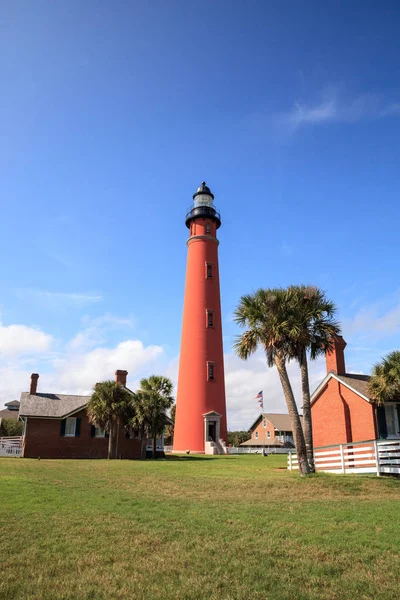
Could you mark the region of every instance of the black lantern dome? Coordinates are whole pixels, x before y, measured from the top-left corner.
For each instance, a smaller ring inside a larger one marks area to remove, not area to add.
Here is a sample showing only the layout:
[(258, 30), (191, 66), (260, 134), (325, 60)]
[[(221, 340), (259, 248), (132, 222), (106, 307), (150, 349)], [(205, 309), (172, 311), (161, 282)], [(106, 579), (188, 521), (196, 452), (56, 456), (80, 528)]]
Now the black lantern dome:
[(186, 216), (186, 226), (190, 229), (190, 224), (193, 219), (200, 218), (206, 218), (215, 221), (217, 229), (220, 227), (221, 223), (220, 215), (215, 208), (213, 204), (214, 196), (204, 180), (194, 194), (193, 197), (194, 202)]

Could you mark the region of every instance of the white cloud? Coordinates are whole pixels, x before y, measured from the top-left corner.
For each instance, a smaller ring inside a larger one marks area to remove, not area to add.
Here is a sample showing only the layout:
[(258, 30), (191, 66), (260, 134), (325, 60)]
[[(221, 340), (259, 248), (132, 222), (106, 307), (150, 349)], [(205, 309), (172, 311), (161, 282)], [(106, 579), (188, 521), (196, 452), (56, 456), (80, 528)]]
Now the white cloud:
[(278, 114), (274, 119), (275, 125), (289, 133), (293, 133), (301, 127), (309, 125), (316, 125), (336, 122), (353, 123), (366, 119), (376, 119), (400, 115), (400, 103), (396, 102), (387, 103), (379, 94), (363, 93), (350, 97), (337, 88), (329, 87), (320, 94), (321, 99), (312, 103), (297, 101), (289, 111)]
[(49, 350), (53, 340), (52, 336), (47, 334), (40, 330), (23, 325), (13, 325), (3, 326), (0, 322), (0, 354), (4, 357), (9, 357), (24, 354), (36, 354), (45, 352)]
[(93, 293), (72, 293), (54, 292), (43, 290), (39, 290), (27, 288), (24, 288), (16, 290), (17, 297), (24, 300), (28, 299), (49, 309), (58, 311), (75, 306), (80, 308), (84, 306), (94, 304), (103, 301), (103, 297), (101, 294)]
[(343, 330), (348, 334), (356, 334), (361, 332), (365, 335), (383, 336), (389, 334), (395, 334), (400, 332), (400, 304), (385, 310), (379, 303), (363, 308), (357, 312), (353, 318), (344, 320), (343, 325)]
[[(90, 393), (96, 382), (114, 377), (117, 369), (128, 370), (128, 384), (135, 389), (141, 377), (154, 373), (162, 373), (166, 363), (164, 347), (157, 345), (146, 345), (141, 341), (130, 336), (135, 320), (131, 317), (121, 317), (107, 313), (97, 318), (83, 317), (82, 321), (83, 329), (70, 341), (62, 345), (58, 341), (56, 353), (53, 349), (54, 345), (52, 336), (40, 330), (21, 325), (0, 326), (0, 354), (3, 358), (3, 363), (0, 367), (0, 404), (19, 397), (21, 392), (29, 390), (30, 374), (37, 371), (40, 375), (39, 390), (45, 392), (51, 392), (83, 394)], [(111, 343), (109, 339), (116, 339), (115, 343)]]
[(55, 391), (73, 391), (81, 393), (90, 391), (96, 382), (108, 379), (113, 379), (116, 369), (123, 369), (128, 371), (130, 380), (143, 374), (144, 369), (153, 370), (150, 366), (163, 356), (164, 351), (162, 347), (157, 345), (146, 346), (139, 340), (125, 340), (111, 348), (104, 347), (96, 348), (89, 352), (80, 354), (70, 354), (64, 360), (55, 362), (56, 371), (53, 385), (58, 386)]
[(335, 100), (331, 99), (330, 101), (321, 103), (320, 105), (310, 106), (303, 105), (298, 102), (295, 103), (293, 110), (288, 113), (285, 118), (287, 118), (288, 122), (294, 127), (304, 124), (316, 124), (327, 121), (333, 120), (337, 115), (337, 106)]
[(84, 329), (77, 334), (69, 343), (69, 349), (72, 351), (82, 351), (104, 344), (110, 331), (121, 328), (125, 331), (134, 328), (134, 321), (133, 317), (120, 317), (110, 314), (112, 313), (107, 313), (97, 318), (83, 317), (82, 322)]
[(0, 368), (0, 405), (12, 399), (19, 399), (21, 392), (29, 390), (30, 376), (33, 371), (40, 373), (39, 386), (39, 391), (77, 394), (89, 394), (96, 382), (114, 378), (116, 369), (123, 369), (129, 371), (128, 384), (135, 390), (141, 377), (163, 372), (164, 364), (164, 350), (161, 346), (155, 345), (146, 346), (139, 340), (125, 340), (113, 347), (99, 347), (89, 352), (79, 353), (67, 353), (56, 358), (50, 357), (46, 363), (32, 362), (30, 370), (20, 367), (28, 365), (20, 361), (10, 362)]
[[(226, 391), (228, 418), (228, 426), (230, 430), (247, 429), (255, 419), (260, 412), (255, 397), (259, 391), (263, 390), (265, 412), (287, 412), (286, 403), (276, 368), (268, 368), (264, 356), (259, 352), (247, 361), (243, 362), (239, 358), (232, 354), (225, 355), (225, 369)], [(292, 361), (288, 366), (288, 371), (298, 407), (301, 411), (302, 402), (300, 374), (298, 364)], [(311, 391), (313, 390), (326, 374), (324, 358), (310, 363), (309, 367)]]

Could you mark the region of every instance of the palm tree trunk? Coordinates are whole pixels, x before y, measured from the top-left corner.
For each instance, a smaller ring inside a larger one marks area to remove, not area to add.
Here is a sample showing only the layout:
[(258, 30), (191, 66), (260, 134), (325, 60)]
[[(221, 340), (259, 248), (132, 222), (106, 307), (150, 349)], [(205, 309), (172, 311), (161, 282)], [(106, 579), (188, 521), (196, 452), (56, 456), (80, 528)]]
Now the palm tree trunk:
[(315, 468), (313, 446), (312, 420), (311, 413), (310, 391), (308, 370), (307, 357), (305, 349), (301, 354), (300, 361), (301, 379), (303, 403), (303, 420), (304, 436), (308, 462), (311, 472), (315, 474)]
[(109, 433), (108, 452), (108, 459), (114, 459), (115, 457), (115, 419), (113, 416), (110, 421)]
[(299, 469), (302, 477), (310, 472), (309, 465), (307, 459), (307, 455), (303, 432), (295, 400), (289, 378), (287, 372), (285, 360), (278, 352), (275, 357), (275, 363), (277, 367), (286, 402), (292, 427), (295, 445), (298, 459)]
[(117, 416), (116, 433), (115, 452), (115, 458), (118, 458), (118, 445), (119, 441), (120, 425), (120, 418), (118, 417)]
[(146, 459), (147, 437), (147, 435), (145, 429), (146, 428), (142, 428), (141, 433), (141, 459)]
[(115, 459), (117, 454), (117, 420), (115, 416), (113, 416), (110, 423), (109, 448), (108, 446), (108, 458), (111, 459)]
[(155, 434), (153, 435), (152, 446), (152, 456), (155, 460), (156, 456), (156, 452), (157, 436), (156, 434)]
[(107, 456), (108, 460), (112, 459), (112, 419), (110, 422), (108, 436), (108, 454)]

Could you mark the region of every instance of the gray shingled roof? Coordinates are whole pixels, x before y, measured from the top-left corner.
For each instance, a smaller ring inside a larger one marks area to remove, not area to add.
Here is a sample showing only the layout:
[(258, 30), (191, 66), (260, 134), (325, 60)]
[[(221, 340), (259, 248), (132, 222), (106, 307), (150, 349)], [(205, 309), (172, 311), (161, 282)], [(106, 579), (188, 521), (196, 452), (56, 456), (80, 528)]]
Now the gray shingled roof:
[(368, 384), (370, 376), (366, 375), (356, 374), (351, 374), (347, 373), (344, 375), (337, 375), (338, 379), (339, 379), (351, 387), (356, 391), (360, 393), (364, 396), (370, 399), (370, 395), (368, 389)]
[[(284, 413), (261, 413), (257, 418), (255, 422), (251, 425), (250, 430), (251, 430), (257, 425), (261, 418), (265, 418), (270, 421), (276, 430), (281, 431), (292, 431), (292, 428), (289, 415)], [(301, 423), (303, 423), (303, 418), (304, 417), (300, 416)]]
[(32, 416), (37, 417), (46, 417), (61, 418), (86, 406), (91, 396), (84, 396), (57, 394), (39, 393), (33, 396), (24, 391), (21, 396), (19, 415), (26, 417)]
[(5, 419), (11, 419), (18, 420), (19, 416), (19, 414), (17, 410), (11, 410), (5, 409), (1, 411), (0, 412), (0, 420), (4, 418)]
[(18, 409), (20, 405), (20, 402), (18, 400), (15, 400), (5, 403), (5, 406), (9, 408), (10, 407), (12, 407), (11, 410), (16, 409)]
[(371, 401), (368, 386), (370, 375), (345, 373), (344, 375), (339, 375), (332, 371), (330, 371), (311, 394), (311, 401), (313, 404), (320, 395), (331, 378), (335, 378), (344, 385), (349, 387), (366, 399), (367, 401)]

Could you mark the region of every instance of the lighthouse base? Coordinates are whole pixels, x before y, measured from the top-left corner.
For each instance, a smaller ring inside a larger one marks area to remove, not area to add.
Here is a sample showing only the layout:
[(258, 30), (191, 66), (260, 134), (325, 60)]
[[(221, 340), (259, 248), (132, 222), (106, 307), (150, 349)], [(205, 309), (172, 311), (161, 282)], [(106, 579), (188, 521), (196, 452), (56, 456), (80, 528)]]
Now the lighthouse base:
[(188, 450), (172, 450), (171, 454), (180, 454), (180, 455), (184, 454), (191, 455), (204, 455), (205, 453), (204, 451), (192, 450), (186, 449)]
[(203, 423), (204, 439), (202, 448), (190, 448), (190, 441), (187, 447), (181, 450), (178, 450), (175, 445), (172, 451), (173, 454), (203, 454), (212, 455), (225, 454), (227, 453), (225, 440), (222, 440), (220, 432), (221, 428), (220, 424), (222, 416), (221, 414), (215, 411), (210, 411), (202, 415), (203, 419)]

